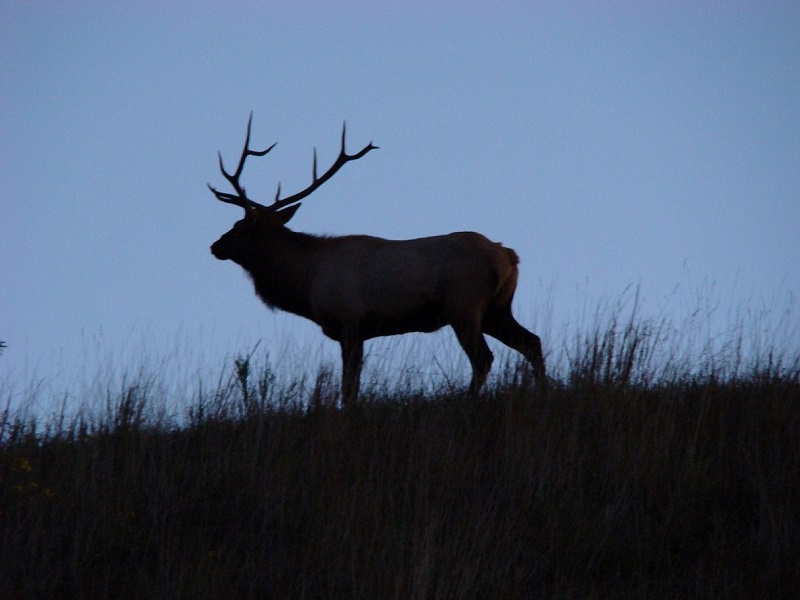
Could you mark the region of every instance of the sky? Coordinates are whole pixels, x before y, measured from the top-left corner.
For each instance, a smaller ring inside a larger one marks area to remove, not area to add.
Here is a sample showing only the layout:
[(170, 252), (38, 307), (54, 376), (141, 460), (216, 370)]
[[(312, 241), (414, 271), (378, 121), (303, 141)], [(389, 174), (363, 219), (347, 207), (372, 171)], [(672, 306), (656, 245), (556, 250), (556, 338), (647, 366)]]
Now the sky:
[[(481, 2), (407, 3), (323, 2), (30, 2), (0, 1), (0, 337), (8, 346), (0, 357), (0, 385), (5, 401), (41, 388), (54, 395), (144, 366), (169, 365), (177, 378), (198, 379), (235, 354), (257, 350), (292, 372), (316, 374), (321, 365), (336, 367), (338, 347), (301, 318), (265, 310), (240, 267), (213, 259), (208, 247), (241, 216), (241, 209), (214, 200), (205, 184), (226, 188), (217, 166), (217, 150), (232, 165), (240, 152), (248, 115), (253, 110), (253, 147), (279, 143), (269, 157), (248, 162), (242, 180), (251, 196), (269, 203), (279, 180), (288, 194), (309, 184), (312, 147), (317, 147), (321, 168), (335, 159), (342, 121), (347, 119), (348, 149), (357, 150), (371, 140), (381, 149), (347, 166), (305, 202), (290, 224), (297, 231), (331, 235), (358, 233), (402, 239), (473, 229), (516, 250), (522, 259), (514, 310), (523, 325), (539, 333), (550, 356), (565, 346), (564, 332), (607, 302), (631, 302), (632, 289), (639, 289), (645, 311), (668, 314), (705, 306), (711, 330), (747, 314), (777, 319), (784, 336), (797, 334), (797, 319), (785, 323), (800, 292), (800, 7), (796, 2)], [(397, 342), (375, 341), (367, 346), (368, 364), (436, 365), (443, 377), (466, 364), (449, 332)]]

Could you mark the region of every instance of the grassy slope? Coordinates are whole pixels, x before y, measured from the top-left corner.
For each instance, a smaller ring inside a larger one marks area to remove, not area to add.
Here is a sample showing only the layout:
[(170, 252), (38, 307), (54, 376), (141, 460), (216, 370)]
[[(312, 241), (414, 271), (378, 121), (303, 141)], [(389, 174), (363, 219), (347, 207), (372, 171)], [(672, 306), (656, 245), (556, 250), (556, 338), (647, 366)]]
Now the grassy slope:
[(222, 598), (414, 598), (633, 597), (652, 598), (791, 597), (800, 587), (800, 390), (796, 373), (721, 383), (679, 382), (646, 388), (576, 382), (559, 387), (547, 401), (529, 396), (525, 385), (503, 385), (476, 402), (459, 396), (382, 398), (341, 412), (327, 407), (235, 410), (214, 398), (194, 407), (192, 421), (178, 428), (146, 418), (139, 409), (157, 400), (133, 386), (103, 420), (79, 417), (60, 432), (32, 434), (33, 423), (5, 422), (0, 458), (0, 560), (7, 597)]

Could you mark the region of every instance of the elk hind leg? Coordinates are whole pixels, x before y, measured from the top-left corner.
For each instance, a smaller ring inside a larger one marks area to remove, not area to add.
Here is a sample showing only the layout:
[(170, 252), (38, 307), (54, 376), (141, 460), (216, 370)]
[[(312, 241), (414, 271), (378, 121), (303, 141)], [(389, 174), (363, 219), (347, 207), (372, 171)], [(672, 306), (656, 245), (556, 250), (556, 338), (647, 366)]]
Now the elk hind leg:
[(467, 356), (471, 364), (473, 372), (470, 388), (470, 394), (476, 396), (485, 382), (493, 361), (493, 356), (479, 327), (471, 324), (453, 324), (452, 327), (460, 344)]
[(513, 316), (509, 306), (489, 312), (485, 317), (483, 324), (483, 331), (509, 347), (521, 353), (532, 366), (537, 385), (544, 395), (547, 391), (547, 380), (540, 338), (520, 325)]

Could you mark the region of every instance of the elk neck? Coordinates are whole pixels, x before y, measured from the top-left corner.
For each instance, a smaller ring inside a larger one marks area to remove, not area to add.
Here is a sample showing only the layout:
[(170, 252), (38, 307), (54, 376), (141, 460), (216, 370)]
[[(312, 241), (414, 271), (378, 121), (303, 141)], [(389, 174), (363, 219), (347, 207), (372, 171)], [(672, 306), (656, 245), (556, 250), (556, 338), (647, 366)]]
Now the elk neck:
[(254, 251), (242, 265), (251, 277), (257, 294), (268, 306), (276, 308), (306, 317), (310, 316), (310, 300), (308, 290), (318, 256), (327, 239), (309, 234), (292, 231), (285, 227), (273, 229), (260, 240)]

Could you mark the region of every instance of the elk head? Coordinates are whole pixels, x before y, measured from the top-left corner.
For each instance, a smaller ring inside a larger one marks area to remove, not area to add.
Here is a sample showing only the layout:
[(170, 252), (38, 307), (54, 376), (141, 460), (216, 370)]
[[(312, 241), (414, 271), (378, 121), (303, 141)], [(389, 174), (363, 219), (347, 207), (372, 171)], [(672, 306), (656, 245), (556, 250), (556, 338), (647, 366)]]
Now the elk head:
[(249, 146), (252, 118), (252, 111), (248, 121), (244, 146), (236, 170), (231, 174), (225, 170), (221, 154), (219, 152), (219, 166), (223, 175), (234, 189), (234, 193), (222, 192), (208, 184), (209, 188), (218, 200), (239, 206), (245, 210), (244, 218), (237, 222), (234, 227), (211, 246), (212, 255), (221, 260), (233, 260), (243, 266), (253, 249), (275, 232), (280, 231), (293, 216), (300, 206), (300, 202), (327, 181), (348, 162), (361, 158), (370, 151), (379, 148), (370, 142), (358, 152), (351, 155), (346, 153), (346, 124), (343, 123), (340, 152), (337, 158), (327, 171), (318, 177), (316, 147), (313, 153), (312, 182), (307, 188), (281, 199), (281, 186), (279, 182), (273, 203), (269, 205), (264, 205), (249, 198), (241, 184), (240, 179), (247, 157), (252, 156), (260, 157), (270, 152), (276, 143), (261, 151), (252, 150)]

